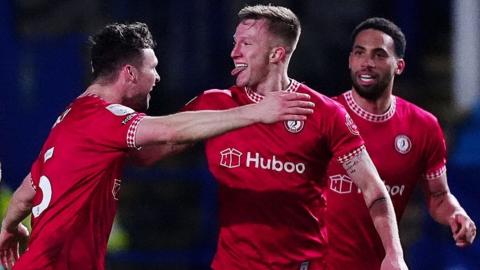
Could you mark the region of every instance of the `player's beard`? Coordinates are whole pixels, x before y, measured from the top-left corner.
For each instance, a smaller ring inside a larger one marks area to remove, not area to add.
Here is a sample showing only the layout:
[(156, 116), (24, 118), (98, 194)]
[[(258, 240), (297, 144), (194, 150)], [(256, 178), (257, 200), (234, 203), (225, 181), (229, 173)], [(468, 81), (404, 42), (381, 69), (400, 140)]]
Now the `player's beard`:
[(375, 101), (379, 99), (387, 90), (389, 83), (392, 78), (393, 75), (389, 74), (386, 75), (386, 77), (381, 78), (374, 84), (367, 87), (360, 85), (357, 80), (357, 75), (356, 77), (355, 73), (351, 72), (351, 78), (353, 86), (356, 91), (361, 97), (371, 101)]

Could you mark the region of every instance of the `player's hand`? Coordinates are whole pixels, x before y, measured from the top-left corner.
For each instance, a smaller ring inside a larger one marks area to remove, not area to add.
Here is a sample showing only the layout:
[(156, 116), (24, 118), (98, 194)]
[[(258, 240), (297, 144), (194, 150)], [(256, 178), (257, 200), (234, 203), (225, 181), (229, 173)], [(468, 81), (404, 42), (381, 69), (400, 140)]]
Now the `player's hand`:
[(4, 269), (11, 269), (20, 256), (19, 247), (20, 249), (20, 243), (28, 240), (29, 234), (28, 230), (23, 224), (19, 224), (16, 231), (11, 232), (6, 230), (3, 227), (0, 232), (0, 258), (1, 264)]
[(268, 93), (261, 102), (256, 105), (256, 116), (259, 117), (261, 122), (267, 124), (287, 120), (306, 120), (308, 115), (313, 113), (313, 108), (315, 105), (313, 102), (309, 101), (310, 97), (308, 94), (298, 93), (286, 93), (279, 91)]
[(472, 244), (475, 238), (476, 234), (476, 226), (474, 222), (466, 215), (462, 213), (456, 213), (449, 218), (449, 224), (452, 232), (453, 238), (455, 242), (458, 247), (464, 247), (468, 246)]
[(404, 260), (403, 256), (390, 256), (387, 254), (382, 262), (380, 270), (408, 270), (408, 268)]

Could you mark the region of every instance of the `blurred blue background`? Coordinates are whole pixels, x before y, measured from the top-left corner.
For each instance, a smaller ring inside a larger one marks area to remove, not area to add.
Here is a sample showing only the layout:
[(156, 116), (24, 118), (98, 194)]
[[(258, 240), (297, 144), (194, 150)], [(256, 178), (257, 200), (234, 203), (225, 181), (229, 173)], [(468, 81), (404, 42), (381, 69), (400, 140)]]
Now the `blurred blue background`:
[[(347, 66), (351, 30), (362, 20), (371, 16), (383, 16), (396, 22), (407, 35), (406, 72), (396, 80), (395, 93), (429, 110), (438, 117), (447, 136), (449, 153), (448, 174), (451, 189), (474, 220), (480, 223), (478, 172), (480, 168), (480, 109), (478, 101), (480, 65), (480, 5), (477, 0), (389, 0), (345, 0), (341, 1), (309, 0), (300, 1), (140, 0), (97, 1), (93, 0), (0, 0), (0, 82), (0, 160), (3, 172), (2, 189), (14, 190), (27, 173), (55, 119), (73, 99), (81, 93), (90, 81), (87, 37), (107, 23), (117, 21), (124, 22), (143, 21), (149, 25), (157, 42), (158, 71), (162, 79), (154, 91), (149, 112), (153, 115), (173, 113), (194, 96), (208, 88), (228, 88), (233, 82), (229, 72), (233, 66), (229, 56), (236, 22), (236, 12), (247, 4), (269, 3), (287, 6), (299, 16), (303, 26), (303, 32), (290, 66), (290, 76), (328, 95), (336, 95), (350, 88)], [(127, 167), (117, 220), (112, 236), (108, 262), (108, 269), (207, 269), (214, 252), (217, 228), (216, 207), (216, 186), (207, 170), (201, 144), (191, 151), (164, 161), (151, 169)], [(480, 245), (477, 241), (471, 248), (457, 249), (447, 228), (434, 223), (426, 212), (421, 193), (417, 192), (401, 224), (402, 237), (410, 269), (480, 269)]]

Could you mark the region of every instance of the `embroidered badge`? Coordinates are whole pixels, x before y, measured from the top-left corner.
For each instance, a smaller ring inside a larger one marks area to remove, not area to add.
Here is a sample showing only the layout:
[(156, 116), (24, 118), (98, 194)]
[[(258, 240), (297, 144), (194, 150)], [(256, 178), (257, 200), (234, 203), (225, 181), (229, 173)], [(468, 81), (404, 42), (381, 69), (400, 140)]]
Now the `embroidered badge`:
[(348, 113), (346, 114), (345, 115), (345, 123), (349, 130), (353, 135), (359, 135), (358, 127), (357, 126), (353, 121), (351, 117), (350, 117)]
[(404, 135), (399, 135), (397, 136), (396, 136), (394, 144), (395, 144), (395, 148), (399, 153), (403, 154), (407, 154), (411, 149), (412, 145), (411, 141), (408, 136)]
[(292, 121), (294, 120), (290, 120), (288, 121), (284, 121), (284, 125), (287, 131), (288, 131), (292, 133), (298, 133), (303, 129), (304, 125), (304, 121), (298, 121), (300, 120)]

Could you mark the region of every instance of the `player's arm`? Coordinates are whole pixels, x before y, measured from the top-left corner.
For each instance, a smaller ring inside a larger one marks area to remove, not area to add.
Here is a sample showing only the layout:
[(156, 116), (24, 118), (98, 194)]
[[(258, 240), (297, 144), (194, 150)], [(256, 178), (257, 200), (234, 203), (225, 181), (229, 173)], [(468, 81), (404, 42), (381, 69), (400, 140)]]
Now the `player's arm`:
[(152, 166), (157, 162), (163, 159), (171, 156), (181, 152), (193, 146), (193, 144), (186, 143), (184, 144), (174, 144), (168, 143), (166, 144), (162, 144), (150, 145), (143, 147), (140, 149), (134, 149), (130, 150), (129, 154), (129, 158), (135, 165), (140, 166)]
[(345, 169), (352, 180), (361, 190), (366, 204), (368, 208), (375, 227), (380, 237), (386, 253), (386, 256), (382, 263), (382, 269), (407, 269), (403, 256), (403, 251), (401, 246), (395, 214), (392, 202), (388, 194), (385, 186), (381, 179), (366, 150), (363, 150), (360, 154), (347, 161), (342, 164)]
[(476, 226), (463, 208), (453, 194), (451, 194), (448, 186), (446, 172), (439, 177), (433, 179), (425, 180), (424, 191), (426, 195), (428, 208), (431, 215), (437, 222), (445, 225), (450, 226), (456, 245), (460, 247), (464, 247), (472, 244), (476, 235)]
[(213, 111), (206, 111), (184, 112), (165, 116), (155, 117), (147, 117), (139, 123), (135, 139), (136, 146), (141, 146), (155, 144), (168, 144), (189, 143), (215, 136), (234, 129), (257, 123), (264, 123), (268, 124), (283, 120), (305, 120), (307, 114), (313, 113), (313, 103), (308, 101), (309, 97), (307, 94), (295, 93), (282, 93), (278, 92), (267, 95), (260, 103), (242, 106), (227, 110)]
[(10, 269), (19, 256), (19, 243), (26, 240), (29, 235), (27, 228), (20, 223), (30, 214), (32, 207), (32, 202), (35, 195), (35, 191), (31, 185), (31, 174), (28, 174), (23, 181), (19, 188), (14, 193), (7, 209), (7, 211), (1, 225), (0, 238), (0, 258), (2, 265), (5, 269)]

